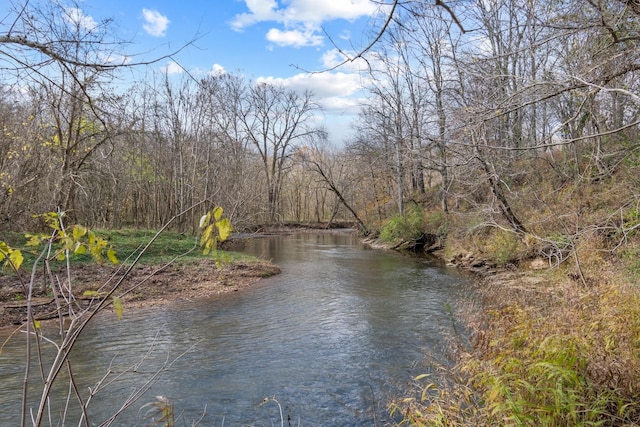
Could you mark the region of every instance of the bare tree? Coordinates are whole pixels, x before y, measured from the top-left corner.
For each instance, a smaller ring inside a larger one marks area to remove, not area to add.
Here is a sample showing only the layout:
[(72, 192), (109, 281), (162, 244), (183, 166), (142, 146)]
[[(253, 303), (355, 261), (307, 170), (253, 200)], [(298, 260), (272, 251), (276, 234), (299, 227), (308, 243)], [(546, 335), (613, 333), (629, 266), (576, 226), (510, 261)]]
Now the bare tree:
[(0, 38), (5, 68), (5, 72), (20, 80), (22, 85), (29, 87), (33, 98), (44, 102), (47, 108), (41, 110), (40, 119), (47, 123), (38, 139), (50, 154), (48, 161), (52, 175), (51, 206), (72, 211), (76, 192), (80, 184), (80, 174), (89, 159), (97, 149), (108, 141), (107, 122), (109, 109), (106, 104), (113, 101), (106, 96), (105, 84), (112, 76), (111, 72), (118, 66), (100, 62), (101, 55), (111, 56), (112, 51), (105, 51), (103, 46), (114, 48), (107, 39), (107, 23), (86, 22), (77, 7), (66, 7), (51, 3), (32, 6), (26, 2), (23, 8), (7, 16), (5, 24), (6, 31)]
[[(370, 234), (368, 228), (363, 220), (359, 216), (353, 201), (350, 200), (349, 193), (353, 193), (357, 188), (356, 184), (357, 180), (357, 174), (353, 174), (353, 164), (345, 153), (335, 153), (330, 150), (324, 138), (315, 138), (310, 140), (310, 144), (296, 151), (296, 159), (308, 168), (319, 178), (319, 182), (327, 189), (334, 194), (337, 199), (349, 212), (356, 222), (361, 233), (364, 235)], [(338, 210), (334, 209), (334, 216)], [(333, 215), (329, 222), (333, 221)]]
[(314, 126), (314, 115), (319, 109), (313, 98), (313, 94), (307, 91), (301, 94), (283, 87), (262, 83), (258, 83), (249, 88), (241, 105), (238, 119), (241, 124), (244, 137), (259, 153), (263, 168), (267, 197), (267, 222), (274, 223), (277, 219), (282, 185), (289, 158), (295, 147), (305, 139), (319, 132), (318, 128)]
[[(448, 193), (452, 183), (453, 156), (455, 141), (453, 137), (454, 130), (450, 116), (456, 109), (455, 94), (459, 89), (454, 72), (454, 52), (457, 48), (460, 35), (450, 21), (448, 15), (443, 17), (445, 10), (420, 3), (410, 6), (411, 15), (398, 26), (404, 35), (407, 47), (407, 62), (411, 65), (408, 72), (412, 74), (422, 87), (423, 99), (421, 103), (414, 102), (414, 126), (421, 130), (420, 138), (429, 141), (428, 147), (419, 153), (426, 161), (424, 167), (435, 171), (439, 177), (441, 208), (446, 214), (449, 210)], [(422, 112), (418, 117), (416, 110)]]
[(242, 76), (228, 73), (224, 73), (214, 76), (209, 76), (201, 81), (199, 95), (203, 118), (203, 138), (206, 145), (206, 173), (207, 177), (205, 195), (217, 194), (216, 198), (237, 226), (250, 225), (255, 219), (256, 212), (260, 211), (263, 203), (261, 179), (262, 168), (259, 156), (252, 150), (253, 144), (244, 136), (242, 123), (239, 119), (243, 100), (248, 89), (247, 82)]

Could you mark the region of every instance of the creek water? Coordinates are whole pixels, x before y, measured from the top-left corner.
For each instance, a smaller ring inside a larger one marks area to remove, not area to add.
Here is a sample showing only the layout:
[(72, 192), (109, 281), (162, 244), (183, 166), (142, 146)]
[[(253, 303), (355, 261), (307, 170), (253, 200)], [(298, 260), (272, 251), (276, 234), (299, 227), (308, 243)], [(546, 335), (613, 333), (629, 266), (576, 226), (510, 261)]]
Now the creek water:
[[(210, 300), (174, 303), (166, 307), (127, 311), (119, 322), (109, 313), (97, 317), (71, 354), (78, 386), (84, 393), (109, 371), (116, 380), (93, 398), (89, 412), (91, 425), (98, 425), (136, 389), (165, 366), (143, 397), (120, 416), (113, 425), (150, 425), (145, 416), (153, 406), (142, 406), (154, 400), (154, 396), (166, 396), (173, 403), (178, 425), (190, 426), (199, 419), (199, 426), (266, 426), (277, 425), (308, 426), (368, 426), (393, 424), (386, 407), (391, 398), (408, 395), (407, 387), (414, 376), (431, 371), (433, 362), (447, 363), (452, 340), (461, 339), (454, 319), (457, 303), (468, 294), (465, 279), (431, 260), (364, 248), (351, 233), (319, 233), (247, 239), (246, 252), (271, 260), (282, 268), (282, 274), (266, 279), (249, 289)], [(0, 426), (18, 425), (22, 376), (20, 339), (12, 339), (0, 355)], [(63, 424), (54, 421), (54, 425), (77, 425), (77, 414), (71, 414)], [(67, 383), (62, 376), (56, 396), (65, 396)], [(52, 405), (52, 419), (59, 420), (60, 406)], [(261, 404), (264, 398), (277, 400)]]

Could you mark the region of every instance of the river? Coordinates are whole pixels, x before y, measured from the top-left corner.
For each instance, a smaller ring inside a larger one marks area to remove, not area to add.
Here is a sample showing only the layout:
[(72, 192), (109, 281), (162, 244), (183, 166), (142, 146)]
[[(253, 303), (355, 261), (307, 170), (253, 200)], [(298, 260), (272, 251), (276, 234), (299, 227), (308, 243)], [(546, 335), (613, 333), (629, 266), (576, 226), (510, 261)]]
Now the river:
[[(466, 294), (465, 279), (429, 259), (408, 257), (396, 253), (364, 248), (351, 233), (318, 233), (248, 239), (245, 251), (279, 264), (282, 274), (261, 281), (250, 289), (205, 301), (175, 303), (167, 307), (126, 312), (123, 320), (115, 321), (112, 315), (100, 315), (74, 349), (72, 359), (80, 389), (94, 385), (110, 368), (112, 375), (123, 374), (93, 399), (90, 412), (92, 425), (99, 425), (131, 392), (165, 364), (170, 363), (153, 383), (149, 391), (117, 420), (114, 425), (149, 425), (144, 418), (151, 406), (141, 407), (159, 395), (170, 398), (178, 419), (176, 425), (189, 425), (200, 419), (200, 426), (280, 426), (280, 405), (285, 426), (368, 426), (393, 424), (386, 407), (390, 399), (401, 395), (414, 376), (430, 371), (433, 362), (447, 363), (452, 341), (458, 339), (454, 316), (457, 304)], [(21, 382), (20, 348), (8, 345), (0, 356), (0, 426), (18, 425)], [(135, 372), (127, 372), (131, 365), (136, 365)], [(53, 406), (54, 419), (60, 407)], [(261, 405), (265, 398), (276, 399)]]

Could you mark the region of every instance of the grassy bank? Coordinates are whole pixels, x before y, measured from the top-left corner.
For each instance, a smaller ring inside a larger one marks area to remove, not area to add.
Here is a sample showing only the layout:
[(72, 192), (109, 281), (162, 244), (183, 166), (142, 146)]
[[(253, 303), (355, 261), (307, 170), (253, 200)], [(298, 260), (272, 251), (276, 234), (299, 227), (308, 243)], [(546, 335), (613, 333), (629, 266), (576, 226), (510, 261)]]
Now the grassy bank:
[(504, 272), (479, 280), (477, 292), (482, 299), (478, 305), (467, 311), (465, 320), (473, 332), (473, 346), (460, 353), (458, 363), (451, 369), (443, 369), (439, 375), (420, 378), (416, 381), (418, 395), (399, 400), (393, 408), (406, 414), (404, 424), (417, 425), (508, 425), (553, 426), (640, 425), (640, 294), (634, 285), (619, 283), (604, 283), (586, 288), (577, 285), (575, 281), (558, 277), (557, 272)]
[(413, 209), (406, 218), (395, 218), (383, 225), (380, 235), (395, 235), (383, 229), (391, 224), (393, 232), (403, 226), (411, 231), (410, 239), (416, 239), (416, 228), (439, 235), (444, 243), (439, 252), (447, 261), (477, 273), (475, 286), (477, 298), (461, 315), (472, 333), (473, 346), (461, 350), (454, 368), (442, 368), (440, 373), (416, 378), (416, 394), (399, 398), (390, 408), (404, 417), (403, 425), (484, 426), (597, 426), (640, 425), (640, 290), (637, 285), (640, 274), (640, 237), (637, 232), (640, 219), (637, 200), (628, 191), (628, 178), (615, 176), (605, 181), (584, 181), (569, 183), (558, 189), (530, 187), (527, 183), (511, 188), (520, 196), (511, 200), (516, 212), (528, 227), (527, 235), (518, 233), (472, 209), (445, 216), (428, 208), (418, 220)]
[[(95, 232), (99, 237), (107, 240), (116, 250), (120, 262), (114, 265), (106, 259), (99, 263), (87, 254), (71, 254), (68, 259), (69, 265), (67, 271), (67, 260), (50, 259), (51, 275), (40, 262), (31, 278), (33, 264), (38, 252), (26, 245), (24, 235), (13, 233), (7, 239), (13, 248), (20, 249), (25, 258), (19, 276), (7, 269), (0, 274), (0, 327), (25, 323), (26, 284), (34, 280), (32, 312), (37, 320), (48, 319), (59, 314), (59, 309), (55, 295), (61, 296), (60, 282), (65, 283), (70, 276), (72, 286), (62, 288), (67, 292), (73, 291), (75, 299), (81, 300), (106, 293), (118, 280), (122, 279), (113, 296), (124, 302), (126, 310), (139, 304), (157, 305), (176, 300), (196, 300), (239, 290), (248, 286), (260, 279), (279, 273), (279, 268), (267, 261), (262, 261), (243, 253), (219, 250), (214, 254), (204, 255), (197, 237), (169, 231), (163, 233), (147, 248), (139, 262), (133, 267), (133, 260), (154, 236), (156, 232), (147, 230), (109, 230)], [(53, 246), (52, 252), (59, 248)]]
[[(150, 265), (161, 264), (173, 260), (178, 263), (197, 261), (212, 257), (212, 254), (204, 255), (199, 245), (199, 237), (169, 230), (160, 234), (145, 251), (140, 263)], [(157, 232), (153, 230), (125, 229), (118, 230), (94, 230), (96, 235), (106, 240), (114, 249), (120, 262), (130, 262), (151, 240)], [(2, 237), (13, 248), (20, 249), (25, 259), (22, 267), (23, 271), (29, 271), (39, 253), (39, 249), (27, 245), (26, 233), (8, 232)], [(249, 255), (231, 251), (221, 251), (217, 254), (222, 260), (230, 262), (252, 260)], [(73, 254), (69, 259), (73, 265), (84, 265), (95, 262), (91, 255), (87, 253)], [(51, 260), (54, 266), (65, 266), (65, 261)]]

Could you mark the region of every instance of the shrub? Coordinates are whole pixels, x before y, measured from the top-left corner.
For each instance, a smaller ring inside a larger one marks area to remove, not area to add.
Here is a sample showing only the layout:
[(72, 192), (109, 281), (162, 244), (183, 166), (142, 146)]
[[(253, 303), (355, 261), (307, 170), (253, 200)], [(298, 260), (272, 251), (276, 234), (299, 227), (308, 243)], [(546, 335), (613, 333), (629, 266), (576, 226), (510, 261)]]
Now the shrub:
[(505, 265), (513, 262), (517, 260), (524, 246), (520, 239), (516, 234), (500, 230), (489, 236), (484, 245), (483, 250), (488, 257), (499, 265)]
[(424, 232), (435, 234), (441, 236), (447, 236), (448, 227), (446, 215), (441, 211), (432, 211), (427, 214), (424, 219)]
[(393, 242), (399, 240), (414, 240), (420, 238), (424, 231), (425, 221), (424, 211), (421, 207), (415, 204), (411, 204), (406, 206), (404, 214), (395, 216), (386, 221), (381, 228), (380, 235), (380, 239), (387, 242)]

